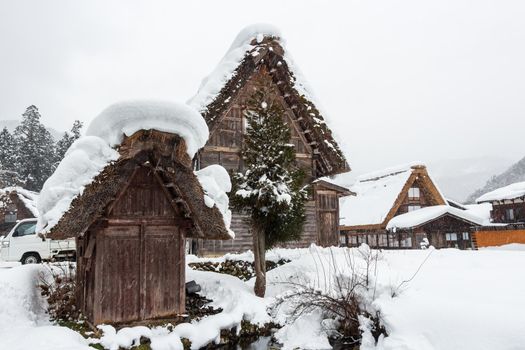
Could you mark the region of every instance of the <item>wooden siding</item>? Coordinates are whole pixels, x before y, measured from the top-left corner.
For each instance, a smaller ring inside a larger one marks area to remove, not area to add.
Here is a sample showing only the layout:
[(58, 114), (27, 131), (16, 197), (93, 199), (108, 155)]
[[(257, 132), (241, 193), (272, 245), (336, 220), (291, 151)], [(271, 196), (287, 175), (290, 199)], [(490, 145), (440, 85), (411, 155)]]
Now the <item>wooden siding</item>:
[[(525, 202), (521, 200), (510, 203), (500, 203), (496, 202), (492, 203), (493, 208), (491, 212), (491, 216), (492, 222), (497, 223), (512, 223), (525, 222)], [(513, 210), (513, 219), (508, 217), (507, 210), (511, 209)]]
[(504, 229), (500, 230), (485, 230), (481, 229), (482, 230), (474, 232), (474, 236), (477, 243), (477, 248), (482, 247), (499, 246), (507, 244), (516, 243), (525, 244), (525, 229), (507, 230)]
[(415, 179), (413, 183), (407, 189), (414, 188), (420, 188), (420, 194), (418, 198), (413, 198), (409, 197), (409, 193), (408, 190), (402, 193), (402, 199), (399, 208), (394, 216), (409, 212), (409, 206), (419, 206), (423, 208), (427, 206), (436, 205), (436, 203), (429, 194), (429, 192), (426, 188), (425, 184), (420, 181)]
[[(208, 256), (216, 256), (223, 255), (227, 253), (238, 253), (253, 249), (252, 237), (250, 229), (249, 215), (233, 211), (232, 216), (232, 220), (230, 228), (235, 232), (235, 239), (222, 241), (204, 240), (198, 240), (198, 246), (197, 250), (199, 255)], [(279, 246), (290, 248), (302, 248), (307, 247), (312, 243), (318, 243), (318, 236), (317, 213), (316, 205), (315, 201), (311, 200), (306, 203), (306, 211), (305, 209), (306, 221), (303, 230), (301, 241), (292, 241)]]

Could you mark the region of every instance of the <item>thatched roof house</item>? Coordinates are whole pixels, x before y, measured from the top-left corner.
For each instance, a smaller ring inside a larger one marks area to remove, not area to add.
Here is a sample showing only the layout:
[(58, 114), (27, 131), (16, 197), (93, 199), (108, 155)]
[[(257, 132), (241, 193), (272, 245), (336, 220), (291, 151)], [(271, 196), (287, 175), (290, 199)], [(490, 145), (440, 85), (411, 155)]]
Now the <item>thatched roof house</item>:
[(7, 233), (15, 224), (17, 220), (20, 220), (28, 218), (34, 218), (38, 216), (38, 212), (36, 203), (39, 195), (37, 192), (30, 191), (18, 186), (14, 186), (12, 187), (7, 187), (0, 189), (0, 235)]
[(253, 25), (241, 31), (224, 57), (212, 73), (204, 79), (196, 95), (188, 101), (191, 106), (200, 111), (209, 126), (212, 144), (215, 135), (225, 125), (225, 120), (233, 116), (228, 112), (233, 109), (242, 109), (246, 95), (260, 84), (266, 84), (272, 86), (285, 107), (293, 126), (297, 128), (298, 135), (305, 144), (308, 152), (314, 155), (314, 178), (348, 172), (350, 168), (313, 96), (303, 76), (290, 57), (279, 30), (269, 25)]
[(446, 200), (427, 172), (426, 166), (421, 164), (409, 164), (367, 174), (360, 176), (354, 185), (350, 187), (351, 191), (355, 192), (356, 196), (341, 198), (341, 230), (378, 230), (385, 229), (387, 224), (394, 216), (428, 206), (447, 204)]
[[(278, 103), (284, 111), (283, 118), (290, 128), (291, 134), (291, 142), (295, 147), (297, 165), (305, 171), (307, 184), (312, 184), (312, 195), (306, 206), (306, 220), (301, 241), (291, 243), (286, 246), (304, 247), (314, 243), (325, 245), (337, 245), (338, 233), (338, 197), (347, 191), (339, 187), (321, 188), (321, 183), (314, 184), (313, 181), (322, 177), (349, 171), (349, 166), (319, 106), (300, 72), (287, 51), (281, 34), (276, 28), (266, 25), (253, 25), (241, 31), (226, 54), (212, 73), (204, 79), (196, 95), (187, 102), (201, 113), (210, 129), (210, 137), (204, 148), (197, 155), (195, 161), (197, 167), (204, 167), (213, 164), (219, 164), (232, 172), (243, 172), (243, 164), (241, 152), (246, 124), (245, 113), (250, 100), (256, 91), (265, 93), (265, 97), (274, 103)], [(221, 242), (198, 241), (195, 252), (202, 255), (214, 255), (251, 249), (252, 241), (248, 220), (242, 213), (233, 212), (232, 227), (236, 234), (236, 240)], [(323, 203), (331, 205), (323, 208)]]

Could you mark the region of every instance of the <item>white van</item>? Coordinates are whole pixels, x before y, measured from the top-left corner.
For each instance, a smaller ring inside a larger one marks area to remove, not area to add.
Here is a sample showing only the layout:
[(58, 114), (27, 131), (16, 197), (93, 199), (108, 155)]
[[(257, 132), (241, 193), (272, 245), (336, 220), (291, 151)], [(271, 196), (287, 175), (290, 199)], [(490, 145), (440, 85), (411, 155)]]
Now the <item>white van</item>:
[(0, 240), (0, 260), (5, 261), (18, 261), (24, 264), (39, 263), (44, 260), (56, 259), (58, 260), (75, 259), (76, 248), (74, 239), (62, 240), (57, 240), (45, 239), (38, 236), (35, 231), (37, 219), (25, 219), (18, 222), (8, 234)]

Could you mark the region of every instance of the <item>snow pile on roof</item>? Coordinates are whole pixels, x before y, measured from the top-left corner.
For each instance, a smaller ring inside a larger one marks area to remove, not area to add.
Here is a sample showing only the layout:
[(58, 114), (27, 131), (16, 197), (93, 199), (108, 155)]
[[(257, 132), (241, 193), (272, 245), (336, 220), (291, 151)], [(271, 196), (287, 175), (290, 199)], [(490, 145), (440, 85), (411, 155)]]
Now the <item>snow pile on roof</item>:
[(459, 209), (446, 205), (438, 205), (436, 206), (431, 206), (423, 208), (410, 212), (393, 217), (388, 223), (386, 229), (391, 230), (416, 227), (438, 218), (446, 214), (449, 214), (477, 225), (483, 225), (485, 221), (484, 219), (466, 210)]
[(119, 159), (119, 153), (110, 147), (107, 142), (100, 138), (95, 136), (84, 136), (75, 141), (66, 153), (64, 158), (60, 163), (55, 171), (48, 180), (44, 183), (38, 202), (38, 212), (40, 213), (37, 224), (37, 232), (47, 233), (50, 229), (56, 225), (62, 216), (70, 207), (71, 203), (75, 197), (82, 194), (85, 187), (90, 184), (97, 175), (111, 162)]
[(481, 218), (484, 220), (484, 225), (486, 225), (490, 224), (491, 215), (490, 214), (492, 210), (492, 204), (490, 203), (481, 203), (479, 204), (469, 204), (465, 205), (465, 207), (468, 212)]
[(103, 139), (112, 147), (120, 144), (125, 136), (130, 136), (137, 131), (154, 129), (158, 131), (167, 132), (179, 135), (185, 140), (187, 147), (187, 153), (192, 158), (197, 151), (204, 146), (209, 136), (207, 124), (198, 112), (185, 104), (178, 104), (170, 102), (158, 101), (130, 101), (117, 103), (110, 106), (94, 119), (87, 130), (86, 135), (97, 136)]
[(229, 209), (229, 198), (226, 192), (230, 192), (232, 187), (229, 174), (221, 165), (211, 165), (207, 167), (197, 171), (195, 173), (205, 193), (204, 198), (205, 204), (211, 209), (215, 204), (222, 215), (226, 227), (232, 238), (235, 238), (234, 232), (229, 229), (232, 215)]
[(24, 205), (31, 213), (34, 217), (38, 217), (37, 203), (39, 195), (39, 193), (27, 190), (21, 187), (17, 186), (13, 186), (11, 187), (7, 187), (0, 190), (0, 196), (5, 196), (12, 192), (15, 192), (20, 200)]
[(255, 38), (259, 44), (266, 37), (270, 37), (281, 38), (281, 32), (275, 27), (268, 24), (254, 24), (243, 29), (237, 36), (225, 55), (215, 69), (207, 77), (203, 79), (196, 95), (191, 98), (188, 102), (189, 105), (201, 112), (203, 112), (206, 108), (216, 97), (224, 86), (234, 75), (237, 68), (245, 56), (247, 52), (251, 51), (254, 47), (251, 43)]
[(350, 226), (378, 224), (383, 223), (410, 176), (412, 172), (412, 164), (400, 167), (390, 168), (383, 171), (370, 173), (360, 176), (355, 184), (349, 189), (357, 194), (353, 196), (344, 197), (340, 199), (340, 221), (341, 225)]
[(525, 197), (525, 182), (519, 182), (503, 187), (499, 188), (493, 191), (487, 193), (479, 197), (476, 201), (477, 203), (495, 201), (517, 199), (515, 198)]

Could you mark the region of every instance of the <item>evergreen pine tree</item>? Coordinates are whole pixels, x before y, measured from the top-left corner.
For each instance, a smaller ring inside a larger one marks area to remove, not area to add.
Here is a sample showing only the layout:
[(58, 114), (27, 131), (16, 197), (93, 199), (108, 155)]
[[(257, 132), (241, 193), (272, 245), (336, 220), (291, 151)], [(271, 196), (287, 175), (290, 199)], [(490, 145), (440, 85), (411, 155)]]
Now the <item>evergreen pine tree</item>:
[(5, 170), (14, 170), (16, 166), (15, 162), (16, 158), (16, 150), (15, 139), (11, 134), (5, 126), (4, 128), (0, 133), (0, 169)]
[(49, 131), (41, 124), (40, 119), (41, 116), (36, 106), (33, 105), (28, 107), (22, 116), (21, 124), (15, 129), (14, 136), (16, 141), (18, 158), (17, 161), (17, 170), (29, 190), (39, 191), (45, 181), (52, 173), (54, 169), (55, 151), (55, 146), (53, 138)]
[(294, 145), (290, 143), (291, 134), (289, 128), (284, 121), (284, 108), (276, 101), (272, 101), (264, 90), (258, 90), (248, 104), (245, 114), (247, 126), (243, 144), (242, 153), (245, 169), (243, 173), (235, 174), (233, 178), (232, 204), (237, 209), (249, 212), (251, 217), (251, 225), (256, 274), (255, 295), (264, 296), (266, 284), (266, 272), (265, 251), (278, 243), (299, 239), (301, 234), (305, 219), (304, 206), (308, 194), (303, 188), (304, 172), (296, 167)]
[(56, 154), (55, 166), (64, 158), (65, 154), (69, 148), (73, 143), (75, 141), (81, 136), (80, 132), (82, 128), (83, 124), (79, 120), (75, 120), (70, 132), (66, 131), (61, 139), (57, 142), (56, 147)]
[(19, 185), (21, 184), (18, 173), (16, 171), (16, 145), (14, 137), (11, 134), (6, 127), (0, 132), (0, 187)]

